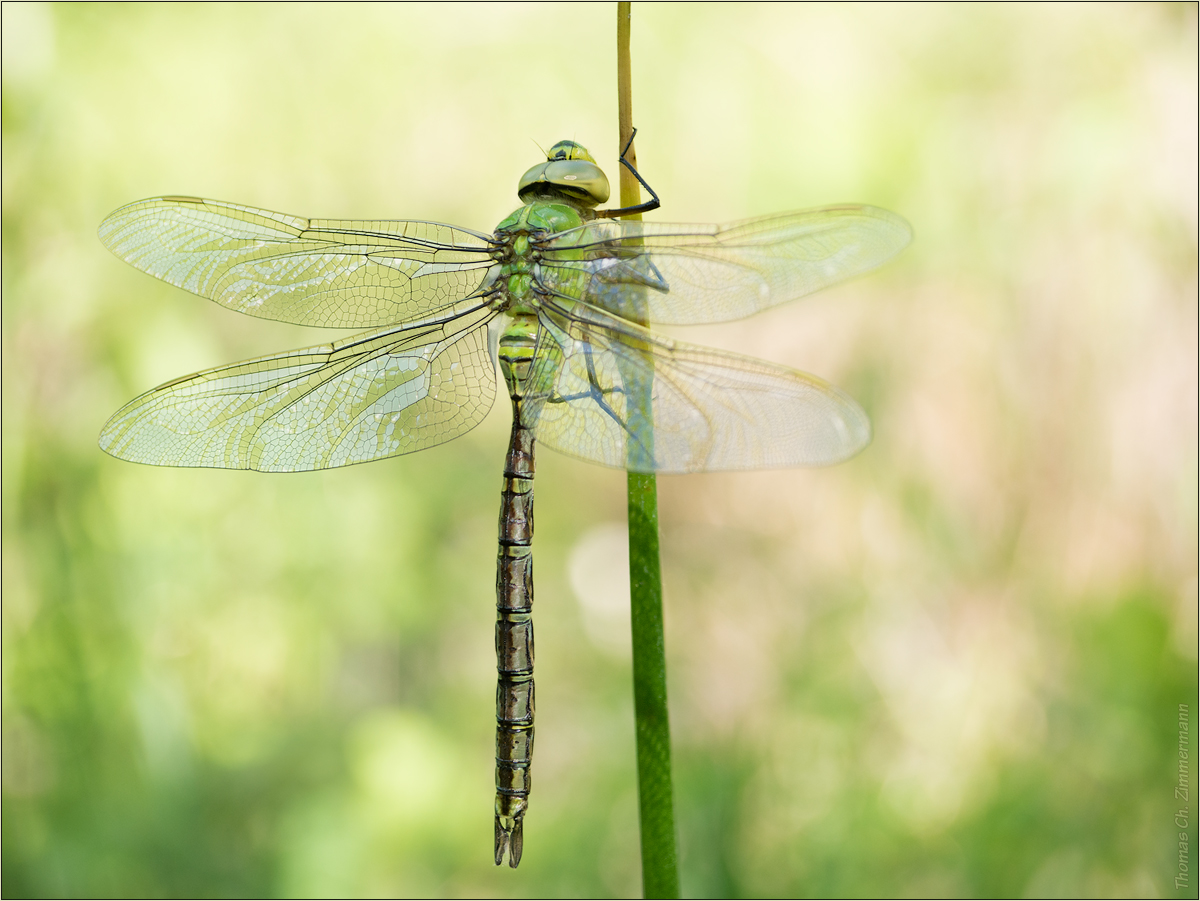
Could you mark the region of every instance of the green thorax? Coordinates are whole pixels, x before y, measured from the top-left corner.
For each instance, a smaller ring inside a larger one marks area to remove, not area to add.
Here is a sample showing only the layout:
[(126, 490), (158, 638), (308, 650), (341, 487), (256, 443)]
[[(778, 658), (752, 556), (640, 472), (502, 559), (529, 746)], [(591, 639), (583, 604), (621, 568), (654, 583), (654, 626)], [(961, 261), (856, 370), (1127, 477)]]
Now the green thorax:
[(536, 244), (539, 238), (582, 225), (585, 221), (580, 209), (568, 203), (545, 201), (535, 201), (516, 210), (500, 223), (495, 230), (495, 238), (504, 248), (497, 281), (505, 287), (507, 296), (504, 308), (512, 315), (533, 314), (536, 303), (534, 295), (534, 280), (540, 257)]
[(499, 339), (498, 356), (501, 369), (514, 400), (522, 394), (536, 348), (539, 330), (535, 286), (540, 255), (536, 245), (539, 238), (582, 225), (584, 221), (580, 209), (568, 203), (540, 200), (529, 203), (515, 211), (497, 226), (494, 236), (503, 249), (497, 281), (502, 287), (504, 297), (503, 308), (510, 318)]

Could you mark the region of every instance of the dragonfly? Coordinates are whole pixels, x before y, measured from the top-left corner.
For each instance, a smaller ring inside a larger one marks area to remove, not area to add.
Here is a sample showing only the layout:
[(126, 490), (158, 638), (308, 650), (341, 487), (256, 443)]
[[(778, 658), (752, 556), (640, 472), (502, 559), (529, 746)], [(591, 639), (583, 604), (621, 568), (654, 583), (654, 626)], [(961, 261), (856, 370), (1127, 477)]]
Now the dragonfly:
[(519, 865), (530, 792), (534, 729), (533, 494), (535, 442), (593, 463), (637, 472), (686, 473), (830, 465), (857, 455), (871, 440), (869, 419), (853, 398), (815, 376), (761, 360), (668, 339), (647, 326), (716, 323), (739, 319), (874, 269), (896, 255), (912, 238), (905, 219), (870, 205), (842, 205), (776, 214), (724, 225), (646, 222), (616, 217), (658, 208), (658, 198), (621, 152), (620, 159), (654, 199), (627, 209), (599, 210), (609, 197), (609, 181), (590, 153), (575, 141), (562, 141), (523, 175), (517, 188), (521, 206), (487, 233), (431, 221), (310, 219), (191, 196), (162, 196), (125, 205), (102, 221), (99, 238), (117, 256), (142, 271), (243, 314), (311, 326), (364, 330), (347, 339), (221, 366), (168, 382), (134, 399), (110, 418), (99, 437), (100, 448), (117, 458), (145, 464), (287, 472), (327, 469), (407, 454), (454, 440), (479, 424), (493, 405), (500, 372), (512, 406), (512, 427), (503, 471), (497, 568), (495, 864)]

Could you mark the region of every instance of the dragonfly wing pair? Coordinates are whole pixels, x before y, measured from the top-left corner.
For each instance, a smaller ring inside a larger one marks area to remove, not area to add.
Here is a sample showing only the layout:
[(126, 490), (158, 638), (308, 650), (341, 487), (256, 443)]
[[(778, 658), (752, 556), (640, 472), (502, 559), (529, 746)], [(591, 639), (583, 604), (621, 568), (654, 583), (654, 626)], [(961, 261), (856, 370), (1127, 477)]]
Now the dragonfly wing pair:
[(259, 358), (174, 380), (132, 401), (112, 418), (101, 433), (100, 447), (119, 458), (150, 464), (286, 471), (325, 469), (417, 451), (456, 438), (481, 422), (493, 403), (496, 379), (487, 348), (487, 323), (494, 314), (470, 298), (492, 263), (488, 236), (432, 222), (311, 220), (232, 204), (187, 197), (166, 197), (133, 203), (111, 214), (100, 227), (100, 239), (119, 257), (147, 273), (242, 313), (304, 325), (375, 330), (344, 341)]

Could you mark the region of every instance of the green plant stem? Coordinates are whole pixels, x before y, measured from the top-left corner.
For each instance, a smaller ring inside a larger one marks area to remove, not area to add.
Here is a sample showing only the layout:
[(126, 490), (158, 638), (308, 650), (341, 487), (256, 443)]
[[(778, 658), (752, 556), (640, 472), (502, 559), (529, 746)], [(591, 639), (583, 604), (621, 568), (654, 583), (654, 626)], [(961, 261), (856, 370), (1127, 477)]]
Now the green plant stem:
[[(670, 738), (667, 696), (656, 478), (654, 474), (628, 472), (628, 511), (631, 599), (632, 656), (636, 729), (640, 831), (644, 897), (650, 898), (678, 898), (680, 894), (670, 759)], [(617, 27), (620, 148), (624, 148), (632, 136), (631, 70), (629, 45), (630, 29), (630, 2), (619, 2)], [(624, 166), (620, 167), (620, 201), (622, 208), (640, 203), (638, 183)], [(636, 168), (635, 150), (631, 144), (625, 158)]]
[(670, 735), (668, 714), (658, 530), (656, 481), (654, 474), (628, 473), (632, 649), (638, 771), (639, 810), (644, 897), (651, 898), (680, 898), (670, 757)]

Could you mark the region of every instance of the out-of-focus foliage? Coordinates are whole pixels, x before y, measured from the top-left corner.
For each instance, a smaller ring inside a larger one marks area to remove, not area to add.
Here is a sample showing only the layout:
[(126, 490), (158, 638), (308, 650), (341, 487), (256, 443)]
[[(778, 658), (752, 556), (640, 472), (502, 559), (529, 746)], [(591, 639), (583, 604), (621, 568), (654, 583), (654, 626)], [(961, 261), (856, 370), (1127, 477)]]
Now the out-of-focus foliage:
[[(639, 166), (666, 202), (660, 221), (723, 220), (843, 200), (878, 203), (910, 218), (918, 239), (900, 262), (878, 275), (743, 323), (686, 331), (687, 337), (807, 369), (848, 388), (873, 414), (876, 441), (857, 461), (831, 470), (662, 479), (667, 631), (685, 893), (692, 895), (1196, 895), (1196, 830), (1190, 825), (1191, 887), (1176, 893), (1178, 705), (1196, 706), (1197, 506), (1197, 54), (1195, 5), (637, 6), (633, 12)], [(516, 205), (515, 180), (555, 140), (578, 138), (616, 175), (614, 12), (609, 6), (3, 5), (3, 892), (5, 896), (476, 896), (635, 895), (639, 890), (630, 681), (621, 583), (623, 475), (542, 453), (538, 481), (538, 746), (524, 862), (516, 872), (491, 865), (494, 540), (507, 409), (461, 440), (408, 458), (325, 473), (288, 476), (143, 468), (107, 459), (94, 444), (105, 418), (140, 391), (193, 370), (314, 342), (311, 331), (237, 316), (135, 272), (103, 251), (94, 229), (117, 205), (159, 193), (198, 194), (310, 216), (436, 219), (487, 231)]]

